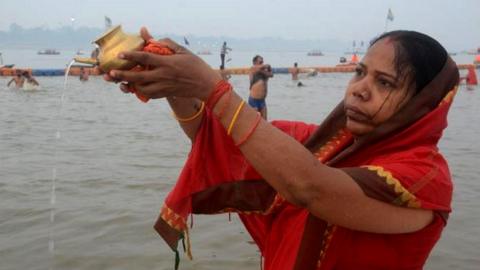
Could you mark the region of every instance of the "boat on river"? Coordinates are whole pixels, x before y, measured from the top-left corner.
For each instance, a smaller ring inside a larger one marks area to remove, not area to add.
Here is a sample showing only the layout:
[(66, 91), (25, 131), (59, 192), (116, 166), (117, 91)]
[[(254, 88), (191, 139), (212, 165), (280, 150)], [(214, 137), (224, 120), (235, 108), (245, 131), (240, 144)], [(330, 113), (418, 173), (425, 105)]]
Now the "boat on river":
[(307, 55), (308, 56), (322, 56), (324, 55), (321, 50), (312, 50), (308, 52)]
[(206, 49), (204, 50), (199, 50), (197, 53), (197, 55), (212, 55), (211, 51)]
[(60, 52), (54, 49), (47, 49), (39, 51), (36, 53), (39, 55), (59, 55), (60, 53)]

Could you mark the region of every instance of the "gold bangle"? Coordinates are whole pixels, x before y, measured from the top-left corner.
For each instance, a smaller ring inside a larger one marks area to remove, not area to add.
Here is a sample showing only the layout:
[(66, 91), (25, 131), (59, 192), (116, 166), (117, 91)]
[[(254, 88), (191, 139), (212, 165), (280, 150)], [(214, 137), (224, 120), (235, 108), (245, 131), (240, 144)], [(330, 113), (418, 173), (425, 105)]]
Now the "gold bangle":
[(242, 101), (238, 107), (237, 108), (231, 121), (227, 130), (227, 135), (230, 135), (234, 125), (237, 120), (239, 114), (245, 103), (245, 102), (243, 99)]
[(182, 118), (178, 117), (175, 113), (172, 113), (173, 117), (180, 122), (188, 122), (193, 120), (197, 118), (201, 115), (204, 110), (205, 106), (205, 103), (203, 102), (202, 101), (200, 109), (192, 116), (187, 118)]

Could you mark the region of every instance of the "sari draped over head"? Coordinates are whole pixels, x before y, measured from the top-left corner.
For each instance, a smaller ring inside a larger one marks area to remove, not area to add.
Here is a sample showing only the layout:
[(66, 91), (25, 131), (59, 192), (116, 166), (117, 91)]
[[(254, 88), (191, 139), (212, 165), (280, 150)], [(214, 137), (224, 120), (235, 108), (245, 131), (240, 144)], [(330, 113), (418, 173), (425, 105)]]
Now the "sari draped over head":
[(459, 76), (457, 66), (449, 57), (443, 68), (429, 84), (417, 94), (398, 112), (370, 133), (355, 140), (345, 127), (346, 119), (342, 100), (320, 126), (288, 121), (273, 121), (273, 125), (303, 144), (323, 163), (343, 170), (358, 184), (366, 195), (381, 201), (401, 207), (428, 209), (434, 211), (434, 219), (428, 226), (416, 232), (401, 234), (379, 234), (356, 231), (331, 224), (312, 215), (305, 209), (294, 205), (283, 199), (253, 168), (234, 144), (217, 118), (207, 109), (185, 165), (175, 186), (166, 199), (155, 226), (156, 230), (176, 253), (178, 266), (178, 240), (188, 240), (187, 217), (191, 214), (215, 214), (236, 211), (257, 245), (264, 259), (264, 270), (345, 269), (421, 269), (434, 245), (438, 240), (447, 221), (453, 189), (448, 165), (438, 150), (437, 144), (447, 124), (447, 114), (456, 91)]

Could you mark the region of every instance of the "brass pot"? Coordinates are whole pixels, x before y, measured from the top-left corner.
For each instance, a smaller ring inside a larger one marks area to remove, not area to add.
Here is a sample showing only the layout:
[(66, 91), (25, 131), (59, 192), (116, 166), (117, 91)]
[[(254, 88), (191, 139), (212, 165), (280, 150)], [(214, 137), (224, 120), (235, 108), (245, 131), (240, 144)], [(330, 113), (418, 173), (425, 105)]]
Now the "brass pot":
[(94, 58), (75, 58), (76, 63), (77, 62), (97, 65), (104, 73), (114, 69), (123, 70), (127, 70), (131, 69), (137, 65), (136, 63), (118, 58), (119, 52), (140, 50), (145, 46), (144, 41), (139, 35), (130, 35), (123, 32), (120, 25), (118, 25), (109, 30), (94, 42), (99, 48), (99, 53), (96, 59)]

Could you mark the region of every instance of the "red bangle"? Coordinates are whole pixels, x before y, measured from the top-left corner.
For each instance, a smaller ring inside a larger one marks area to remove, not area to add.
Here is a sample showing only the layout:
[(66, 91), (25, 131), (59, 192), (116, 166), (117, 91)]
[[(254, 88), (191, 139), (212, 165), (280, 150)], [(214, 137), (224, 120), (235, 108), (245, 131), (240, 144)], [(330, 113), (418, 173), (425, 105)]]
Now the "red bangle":
[(223, 80), (221, 80), (216, 84), (215, 88), (211, 94), (210, 95), (206, 102), (206, 106), (211, 109), (213, 109), (213, 108), (222, 96), (228, 91), (232, 89), (231, 85), (227, 82)]
[(257, 113), (257, 118), (256, 118), (254, 123), (250, 129), (247, 133), (243, 138), (239, 140), (239, 142), (235, 144), (238, 148), (239, 147), (249, 139), (258, 126), (260, 122), (261, 118), (262, 118), (260, 113)]

